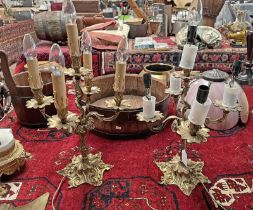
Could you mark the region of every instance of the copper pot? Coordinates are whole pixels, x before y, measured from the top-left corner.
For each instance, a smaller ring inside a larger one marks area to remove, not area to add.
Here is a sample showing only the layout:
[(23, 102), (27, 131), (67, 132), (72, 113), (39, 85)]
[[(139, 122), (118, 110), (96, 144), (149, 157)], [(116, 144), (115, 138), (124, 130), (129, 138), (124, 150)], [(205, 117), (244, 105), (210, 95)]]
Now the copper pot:
[(166, 86), (168, 81), (170, 73), (171, 72), (175, 70), (175, 67), (173, 65), (169, 64), (158, 63), (154, 63), (152, 64), (148, 64), (144, 66), (144, 72), (151, 73), (152, 77), (161, 80)]

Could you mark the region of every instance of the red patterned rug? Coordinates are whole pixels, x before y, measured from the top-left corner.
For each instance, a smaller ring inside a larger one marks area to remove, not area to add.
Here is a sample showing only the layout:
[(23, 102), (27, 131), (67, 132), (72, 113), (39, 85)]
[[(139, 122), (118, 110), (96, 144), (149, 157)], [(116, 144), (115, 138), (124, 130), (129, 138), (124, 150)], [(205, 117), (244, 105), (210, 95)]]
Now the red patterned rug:
[[(112, 140), (103, 138), (90, 133), (88, 139), (88, 145), (92, 147), (94, 152), (101, 151), (105, 162), (114, 166), (111, 170), (105, 173), (103, 185), (99, 187), (95, 187), (85, 184), (77, 188), (69, 189), (66, 180), (64, 183), (55, 201), (56, 209), (61, 210), (101, 210), (105, 209), (114, 210), (155, 210), (205, 210), (216, 209), (214, 204), (202, 185), (198, 185), (189, 197), (185, 196), (176, 186), (165, 186), (160, 184), (162, 174), (153, 161), (166, 161), (171, 159), (181, 146), (179, 136), (171, 131), (169, 126), (162, 132), (143, 139), (125, 140)], [(56, 173), (68, 163), (73, 155), (78, 153), (78, 136), (67, 136), (60, 131), (45, 128), (35, 129), (29, 129), (22, 126), (18, 122), (13, 123), (6, 118), (0, 122), (0, 127), (11, 127), (16, 138), (21, 141), (27, 151), (32, 153), (32, 159), (27, 161), (25, 167), (21, 172), (9, 177), (4, 177), (1, 184), (8, 192), (0, 197), (0, 203), (11, 203), (16, 206), (23, 205), (49, 191), (50, 195), (46, 210), (52, 209), (51, 204), (52, 197), (62, 177)], [(235, 191), (232, 198), (221, 190), (222, 186), (218, 189), (214, 189), (214, 198), (221, 202), (234, 199), (233, 204), (226, 209), (235, 210), (248, 210), (253, 209), (253, 198), (252, 193), (242, 193), (245, 188), (240, 182), (242, 177), (248, 188), (252, 188), (253, 172), (253, 135), (252, 131), (253, 123), (251, 116), (246, 126), (238, 126), (226, 132), (211, 132), (211, 136), (206, 143), (188, 145), (189, 157), (194, 160), (203, 160), (205, 164), (203, 172), (213, 183), (205, 185), (209, 190), (220, 178), (236, 178), (235, 181), (231, 180), (227, 181), (227, 185)], [(247, 91), (251, 110), (253, 104), (252, 89), (247, 87)], [(10, 114), (15, 117), (14, 111)]]

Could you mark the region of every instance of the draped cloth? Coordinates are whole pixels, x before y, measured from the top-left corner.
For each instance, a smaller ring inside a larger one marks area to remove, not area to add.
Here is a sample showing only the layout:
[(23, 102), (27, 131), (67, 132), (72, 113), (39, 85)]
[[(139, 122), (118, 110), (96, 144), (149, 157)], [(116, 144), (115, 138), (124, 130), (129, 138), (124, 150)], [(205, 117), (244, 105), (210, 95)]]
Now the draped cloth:
[(128, 36), (129, 29), (129, 25), (124, 24), (120, 26), (119, 25), (116, 21), (111, 21), (109, 22), (96, 24), (88, 27), (86, 27), (82, 30), (81, 31), (87, 30), (88, 31), (90, 35), (92, 40), (92, 44), (93, 48), (101, 50), (116, 50), (119, 42), (122, 38), (123, 35)]

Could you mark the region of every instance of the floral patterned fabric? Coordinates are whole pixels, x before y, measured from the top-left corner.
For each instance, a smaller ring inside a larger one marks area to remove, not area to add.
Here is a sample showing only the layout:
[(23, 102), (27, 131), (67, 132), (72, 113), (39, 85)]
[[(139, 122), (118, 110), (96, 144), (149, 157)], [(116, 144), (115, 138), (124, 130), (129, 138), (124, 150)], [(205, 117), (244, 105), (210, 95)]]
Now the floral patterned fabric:
[[(246, 48), (230, 48), (228, 42), (224, 41), (219, 49), (210, 49), (200, 50), (197, 55), (195, 65), (195, 70), (203, 71), (208, 70), (215, 68), (223, 71), (230, 72), (232, 66), (235, 61), (239, 59), (244, 60), (246, 56)], [(134, 50), (132, 41), (129, 42), (130, 49), (127, 70), (130, 73), (138, 73), (142, 71), (145, 64), (152, 63), (169, 63), (177, 67), (181, 61), (182, 50), (178, 50), (176, 45), (169, 37), (167, 40), (163, 38), (162, 42), (166, 42), (169, 46), (169, 50), (165, 51), (147, 51)], [(116, 58), (115, 52), (103, 52), (103, 65), (102, 73), (107, 74), (113, 73), (115, 68), (115, 64)], [(158, 42), (161, 41), (159, 38)]]
[(4, 50), (7, 55), (9, 64), (15, 63), (17, 59), (22, 53), (22, 46), (23, 36), (27, 33), (31, 33), (34, 38), (36, 39), (36, 35), (35, 34), (33, 20), (24, 20), (26, 21), (22, 21), (16, 22), (12, 24), (8, 24), (1, 27), (0, 28), (0, 50)]
[[(177, 67), (178, 67), (181, 58), (182, 50), (179, 50), (176, 45), (172, 38), (156, 38), (156, 42), (166, 42), (169, 46), (169, 50), (165, 51), (142, 51), (133, 49), (133, 42), (131, 39), (129, 44), (130, 48), (129, 53), (129, 57), (127, 67), (127, 71), (130, 73), (139, 73), (143, 70), (143, 66), (149, 63), (169, 63)], [(239, 59), (244, 60), (246, 56), (246, 48), (230, 48), (228, 42), (224, 41), (219, 49), (212, 49), (200, 50), (197, 55), (195, 65), (195, 70), (204, 71), (209, 70), (214, 68), (219, 69), (223, 71), (230, 72), (232, 66), (235, 61)], [(116, 55), (116, 51), (93, 51), (93, 59), (94, 75), (99, 76), (97, 75), (109, 74), (114, 73), (115, 69)], [(50, 48), (52, 43), (50, 42), (45, 43), (41, 44), (38, 44), (37, 51), (38, 56), (38, 60), (43, 61), (48, 60)], [(61, 46), (64, 54), (66, 63), (66, 67), (71, 67), (71, 60), (69, 55), (69, 51), (67, 46)], [(15, 73), (22, 71), (26, 61), (23, 55), (18, 59), (18, 64), (16, 68)]]

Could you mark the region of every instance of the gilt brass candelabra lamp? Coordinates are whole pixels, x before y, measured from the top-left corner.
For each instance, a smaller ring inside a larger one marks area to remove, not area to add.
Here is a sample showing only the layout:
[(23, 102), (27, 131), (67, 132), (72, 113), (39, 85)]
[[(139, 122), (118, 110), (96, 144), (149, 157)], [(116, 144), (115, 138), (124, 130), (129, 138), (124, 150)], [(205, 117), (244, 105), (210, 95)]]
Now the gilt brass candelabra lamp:
[[(103, 175), (104, 171), (109, 170), (113, 165), (105, 164), (102, 160), (102, 153), (91, 154), (86, 142), (87, 137), (87, 133), (95, 127), (94, 123), (95, 117), (101, 121), (113, 121), (119, 116), (119, 109), (115, 109), (114, 115), (110, 117), (106, 117), (96, 112), (89, 111), (90, 98), (92, 95), (97, 93), (101, 90), (92, 84), (93, 75), (92, 72), (92, 67), (86, 68), (81, 66), (80, 53), (72, 55), (72, 66), (74, 70), (74, 75), (73, 80), (75, 88), (76, 100), (76, 105), (80, 113), (73, 113), (68, 110), (65, 77), (63, 69), (64, 67), (64, 56), (58, 44), (54, 44), (51, 49), (50, 54), (50, 69), (52, 73), (52, 80), (54, 93), (54, 97), (48, 97), (43, 95), (42, 91), (43, 85), (40, 78), (40, 73), (37, 75), (30, 76), (29, 80), (30, 84), (37, 84), (35, 79), (41, 82), (39, 87), (35, 88), (31, 87), (35, 97), (27, 102), (27, 107), (39, 109), (43, 115), (48, 121), (48, 127), (51, 128), (62, 129), (66, 131), (70, 134), (75, 134), (79, 135), (80, 143), (80, 148), (81, 154), (73, 157), (71, 163), (61, 170), (58, 173), (68, 178), (70, 187), (76, 187), (84, 183), (87, 183), (96, 186), (98, 186), (102, 184)], [(52, 103), (54, 103), (58, 114), (53, 116), (48, 116), (45, 111), (45, 107)], [(33, 73), (37, 71), (36, 64), (36, 59), (32, 59), (35, 64), (31, 69)], [(28, 52), (35, 50), (34, 48), (30, 49), (26, 48)], [(84, 77), (84, 85), (80, 78)], [(32, 41), (31, 37), (28, 38)]]
[[(167, 93), (173, 98), (176, 105), (178, 105), (175, 111), (175, 115), (169, 116), (165, 118), (160, 112), (155, 111), (153, 116), (150, 118), (143, 112), (137, 114), (137, 119), (147, 123), (149, 128), (152, 132), (159, 132), (164, 129), (169, 122), (172, 122), (171, 127), (172, 131), (180, 135), (183, 147), (181, 151), (168, 162), (155, 162), (155, 163), (163, 173), (163, 177), (161, 179), (161, 183), (166, 185), (173, 184), (178, 186), (183, 192), (185, 194), (189, 196), (198, 183), (210, 183), (209, 178), (202, 174), (202, 169), (204, 166), (204, 162), (200, 161), (194, 161), (187, 158), (187, 143), (201, 143), (206, 142), (209, 135), (209, 129), (204, 126), (203, 124), (223, 122), (231, 111), (240, 111), (240, 107), (237, 103), (236, 95), (237, 87), (233, 80), (229, 82), (225, 88), (223, 99), (223, 101), (218, 101), (212, 102), (208, 97), (210, 82), (209, 86), (203, 85), (199, 86), (196, 98), (191, 105), (185, 99), (190, 86), (190, 82), (194, 79), (201, 77), (200, 73), (192, 71), (188, 69), (183, 69), (182, 73), (171, 73), (169, 87), (164, 91)], [(208, 111), (212, 103), (223, 111), (223, 115), (217, 119), (211, 119), (207, 118)], [(162, 122), (157, 126), (158, 120)], [(189, 115), (187, 117), (187, 111), (189, 111)], [(231, 96), (232, 92), (235, 95)], [(151, 84), (151, 82), (146, 82), (147, 83)], [(145, 83), (145, 76), (144, 78), (144, 83)]]

